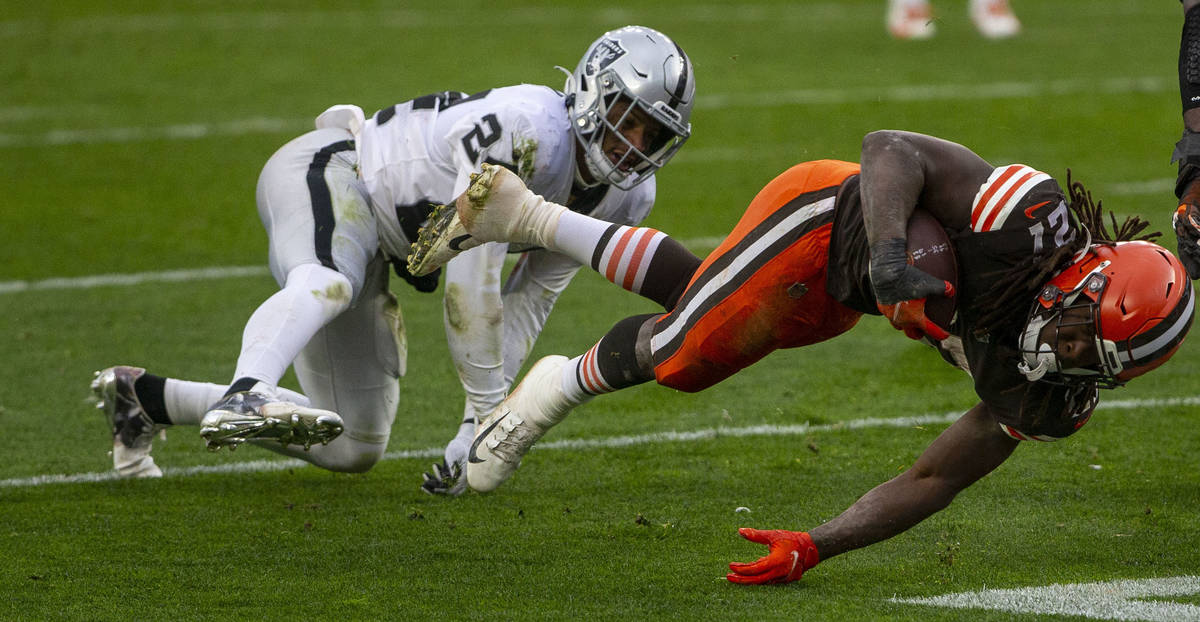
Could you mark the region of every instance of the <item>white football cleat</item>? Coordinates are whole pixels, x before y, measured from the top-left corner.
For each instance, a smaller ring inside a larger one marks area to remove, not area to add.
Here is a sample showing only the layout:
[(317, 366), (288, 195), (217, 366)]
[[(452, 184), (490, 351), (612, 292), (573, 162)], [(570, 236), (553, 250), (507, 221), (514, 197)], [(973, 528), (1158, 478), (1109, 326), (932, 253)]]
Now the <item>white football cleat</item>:
[(895, 39), (907, 39), (920, 40), (932, 38), (936, 33), (936, 27), (929, 2), (925, 0), (890, 0), (887, 15), (887, 23), (889, 32)]
[(407, 266), (409, 273), (418, 277), (428, 275), (443, 266), (460, 253), (483, 243), (470, 235), (461, 222), (455, 205), (437, 205), (429, 217), (429, 222), (419, 230), (417, 241), (412, 244)]
[(454, 210), (440, 206), (431, 214), (429, 222), (419, 233), (417, 242), (413, 244), (408, 265), (409, 272), (417, 276), (430, 273), (443, 265), (460, 252), (487, 242), (506, 242), (545, 248), (551, 247), (559, 216), (568, 208), (548, 201), (529, 190), (519, 176), (502, 166), (483, 163), (481, 173), (472, 173), (468, 189), (456, 199)]
[(1013, 12), (1007, 0), (971, 0), (969, 10), (971, 18), (980, 34), (991, 39), (999, 39), (1011, 37), (1020, 33), (1021, 24)]
[(492, 491), (509, 478), (519, 466), (522, 458), (537, 440), (565, 417), (572, 407), (566, 400), (561, 387), (562, 369), (570, 361), (566, 356), (552, 355), (540, 359), (530, 370), (521, 382), (499, 407), (480, 424), (468, 456), (467, 469), (467, 482), (472, 489), (482, 493)]
[(154, 423), (141, 405), (135, 391), (134, 384), (139, 377), (145, 373), (145, 369), (128, 366), (115, 366), (96, 372), (90, 387), (97, 408), (103, 411), (109, 421), (113, 439), (113, 448), (112, 452), (114, 468), (121, 477), (153, 478), (162, 476), (162, 472), (150, 455), (151, 446), (154, 434), (165, 427)]
[(342, 419), (334, 412), (302, 406), (291, 402), (282, 401), (266, 394), (254, 391), (242, 391), (227, 396), (211, 407), (201, 421), (201, 436), (205, 439), (210, 450), (215, 451), (228, 445), (232, 451), (240, 444), (249, 440), (275, 440), (282, 444), (302, 445), (306, 450), (316, 443), (326, 444), (342, 433), (343, 427)]

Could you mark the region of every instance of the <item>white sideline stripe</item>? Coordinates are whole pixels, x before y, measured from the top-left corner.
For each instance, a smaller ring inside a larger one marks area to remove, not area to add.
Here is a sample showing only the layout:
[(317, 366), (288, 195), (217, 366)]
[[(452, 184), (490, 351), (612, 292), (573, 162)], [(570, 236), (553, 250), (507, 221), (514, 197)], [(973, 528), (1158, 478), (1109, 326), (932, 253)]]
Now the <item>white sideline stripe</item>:
[(837, 89), (803, 89), (775, 92), (696, 95), (696, 107), (703, 109), (720, 109), (736, 107), (753, 107), (757, 108), (796, 105), (813, 105), (891, 102), (919, 102), (957, 100), (1032, 98), (1047, 96), (1064, 96), (1084, 93), (1099, 94), (1157, 93), (1177, 89), (1177, 79), (1160, 76), (1114, 77), (1101, 80), (1063, 79), (1040, 82), (1000, 82), (976, 84), (942, 84), (881, 87), (860, 87)]
[[(376, 10), (341, 7), (337, 11), (315, 10), (276, 11), (215, 11), (191, 13), (167, 12), (162, 13), (106, 14), (50, 21), (32, 18), (18, 18), (0, 21), (0, 38), (50, 34), (70, 36), (105, 34), (160, 33), (171, 31), (261, 31), (300, 28), (330, 28), (421, 29), (456, 26), (475, 14), (445, 6), (424, 10), (407, 8)], [(860, 13), (841, 2), (804, 3), (803, 11), (780, 11), (775, 5), (731, 3), (695, 5), (670, 14), (671, 21), (726, 24), (734, 22), (786, 24), (799, 28), (812, 28), (814, 22), (844, 21), (857, 18)], [(490, 27), (513, 27), (571, 23), (626, 23), (642, 21), (646, 16), (646, 8), (634, 11), (618, 7), (583, 9), (549, 5), (536, 7), (513, 7), (487, 16)], [(1119, 24), (1122, 17), (1156, 15), (1143, 3), (1110, 3), (1093, 3), (1087, 16)]]
[(135, 285), (150, 282), (177, 282), (268, 275), (270, 270), (264, 266), (231, 266), (184, 270), (177, 270), (123, 274), (113, 274), (68, 278), (55, 278), (33, 281), (20, 280), (0, 282), (0, 294), (42, 290), (72, 289), (89, 289), (98, 287)]
[(55, 146), (84, 144), (143, 142), (157, 140), (192, 140), (210, 137), (235, 136), (270, 133), (297, 132), (313, 128), (313, 119), (252, 118), (218, 123), (193, 123), (154, 127), (128, 127), (70, 130), (53, 130), (40, 134), (0, 134), (0, 147)]
[(1109, 620), (1141, 620), (1153, 622), (1200, 622), (1200, 607), (1185, 603), (1145, 600), (1146, 597), (1167, 599), (1200, 593), (1200, 576), (1178, 576), (1173, 577), (1040, 586), (1012, 589), (994, 589), (956, 593), (924, 598), (890, 598), (891, 602), (963, 609), (983, 609), (1028, 614), (1075, 616)]
[(1133, 196), (1157, 194), (1173, 194), (1176, 182), (1176, 178), (1160, 178), (1156, 179), (1137, 182), (1127, 182), (1115, 183), (1108, 186), (1107, 191), (1108, 194), (1127, 196)]
[[(448, 5), (434, 10), (409, 9), (373, 10), (342, 9), (337, 11), (306, 10), (302, 11), (236, 11), (189, 13), (149, 13), (125, 15), (110, 14), (55, 21), (50, 24), (38, 19), (15, 19), (0, 21), (0, 38), (45, 34), (52, 25), (53, 33), (70, 36), (108, 34), (159, 33), (171, 31), (264, 31), (304, 28), (362, 28), (411, 30), (455, 26), (474, 15)], [(811, 23), (815, 20), (827, 21), (845, 20), (851, 13), (839, 2), (805, 4), (802, 18), (790, 17), (769, 5), (716, 4), (689, 6), (688, 11), (671, 14), (672, 20), (705, 23), (784, 21)], [(489, 27), (511, 27), (581, 23), (626, 23), (638, 21), (645, 11), (631, 11), (620, 8), (580, 9), (550, 5), (545, 7), (511, 8), (488, 16)], [(1105, 11), (1102, 15), (1111, 16), (1113, 11)]]
[[(227, 266), (197, 269), (121, 274), (95, 275), (79, 277), (55, 278), (31, 281), (24, 280), (8, 281), (0, 281), (0, 295), (20, 292), (50, 290), (71, 290), (118, 286), (129, 286), (152, 282), (184, 282), (230, 278), (269, 276), (269, 269), (264, 266)], [(687, 239), (682, 241), (686, 247), (700, 249), (713, 249), (725, 238), (714, 236)]]
[[(647, 445), (702, 441), (720, 438), (733, 438), (763, 436), (797, 436), (818, 432), (833, 432), (872, 428), (902, 428), (952, 422), (962, 415), (961, 411), (892, 418), (869, 417), (831, 424), (760, 425), (740, 427), (720, 427), (681, 432), (677, 431), (590, 439), (566, 439), (538, 444), (534, 449), (539, 450), (618, 448)], [(163, 469), (165, 477), (181, 477), (208, 474), (273, 472), (309, 466), (306, 462), (296, 459), (264, 459), (244, 462), (186, 467), (167, 467)], [(54, 474), (0, 480), (0, 488), (33, 487), (54, 484), (101, 482), (120, 479), (114, 471), (94, 473)], [(1200, 406), (1199, 396), (1139, 400), (1116, 400), (1101, 403), (1096, 409), (1111, 410), (1128, 410), (1181, 405)], [(431, 459), (442, 458), (444, 447), (386, 452), (380, 461), (418, 458)]]
[[(861, 87), (841, 89), (806, 89), (747, 94), (737, 93), (701, 95), (696, 97), (696, 107), (700, 109), (763, 108), (804, 105), (837, 105), (857, 103), (953, 101), (965, 100), (1031, 98), (1050, 96), (1174, 92), (1178, 80), (1161, 76), (1146, 76), (1099, 80), (1066, 79), (1043, 82), (1004, 82), (977, 84), (914, 85), (886, 87)], [(0, 133), (0, 147), (55, 146), (76, 144), (119, 143), (158, 140), (190, 140), (218, 136), (237, 136), (250, 134), (294, 132), (312, 128), (312, 119), (253, 118), (219, 123), (194, 123), (156, 127), (135, 127), (68, 130), (54, 130), (39, 134)], [(716, 159), (729, 159), (729, 149), (713, 150)]]

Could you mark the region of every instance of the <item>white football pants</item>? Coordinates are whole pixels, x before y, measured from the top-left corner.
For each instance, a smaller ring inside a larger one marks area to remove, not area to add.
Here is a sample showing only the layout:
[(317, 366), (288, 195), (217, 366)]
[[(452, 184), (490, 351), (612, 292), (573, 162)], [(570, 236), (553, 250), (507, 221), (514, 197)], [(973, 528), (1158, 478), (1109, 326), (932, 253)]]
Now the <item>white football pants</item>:
[[(291, 363), (310, 406), (337, 412), (345, 423), (344, 433), (328, 445), (305, 450), (268, 441), (259, 445), (331, 470), (359, 472), (369, 469), (384, 453), (397, 407), (405, 350), (399, 305), (388, 289), (389, 265), (379, 249), (375, 218), (366, 193), (355, 169), (358, 160), (348, 130), (326, 129), (306, 133), (281, 147), (266, 163), (258, 181), (257, 208), (269, 239), (269, 267), (282, 289), (257, 309), (246, 326), (235, 378), (252, 377), (275, 386)], [(212, 385), (180, 382), (168, 391), (212, 395)], [(175, 403), (202, 403), (181, 397)]]

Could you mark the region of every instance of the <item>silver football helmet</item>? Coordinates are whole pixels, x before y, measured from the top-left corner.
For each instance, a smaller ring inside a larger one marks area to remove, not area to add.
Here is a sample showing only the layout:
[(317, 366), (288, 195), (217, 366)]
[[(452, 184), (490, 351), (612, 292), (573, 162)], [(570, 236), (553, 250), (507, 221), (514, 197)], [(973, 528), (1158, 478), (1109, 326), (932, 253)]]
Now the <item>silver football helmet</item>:
[[(694, 103), (695, 81), (692, 65), (682, 49), (665, 35), (653, 29), (636, 26), (628, 26), (606, 33), (591, 44), (573, 73), (569, 74), (564, 89), (569, 119), (592, 182), (586, 183), (577, 167), (576, 178), (583, 186), (605, 183), (627, 190), (647, 179), (674, 155), (690, 135), (690, 114)], [(639, 149), (622, 134), (621, 129), (635, 109), (639, 109), (662, 127), (652, 132), (643, 149)], [(608, 132), (626, 144), (626, 148), (615, 163), (604, 152), (604, 137)], [(618, 118), (608, 118), (615, 103), (623, 100), (630, 102), (627, 108)]]

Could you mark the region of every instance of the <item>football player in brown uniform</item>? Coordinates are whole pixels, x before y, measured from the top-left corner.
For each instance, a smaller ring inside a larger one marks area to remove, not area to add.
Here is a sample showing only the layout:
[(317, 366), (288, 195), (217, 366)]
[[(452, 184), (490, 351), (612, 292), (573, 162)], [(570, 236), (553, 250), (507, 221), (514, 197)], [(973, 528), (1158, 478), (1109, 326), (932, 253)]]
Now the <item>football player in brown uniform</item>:
[[(802, 163), (782, 173), (759, 192), (729, 237), (703, 261), (657, 230), (601, 222), (570, 212), (528, 191), (514, 175), (492, 167), (476, 178), (453, 212), (422, 234), (427, 247), (441, 230), (465, 230), (481, 241), (501, 240), (537, 244), (577, 258), (621, 286), (661, 303), (667, 312), (623, 319), (589, 351), (573, 359), (555, 355), (538, 361), (504, 403), (481, 424), (468, 459), (468, 484), (477, 491), (491, 491), (512, 475), (530, 446), (574, 407), (597, 395), (651, 380), (687, 392), (714, 385), (777, 349), (820, 342), (849, 330), (863, 314), (887, 313), (893, 324), (911, 336), (926, 338), (971, 375), (980, 401), (938, 437), (910, 469), (869, 492), (838, 517), (808, 532), (741, 530), (743, 537), (769, 545), (768, 555), (751, 564), (732, 564), (728, 579), (742, 584), (793, 581), (817, 561), (894, 536), (948, 505), (956, 494), (1003, 463), (1022, 440), (1054, 440), (1071, 434), (1089, 420), (1101, 388), (1115, 387), (1162, 364), (1178, 349), (1190, 327), (1195, 297), (1181, 261), (1156, 243), (1132, 240), (1147, 224), (1133, 218), (1111, 234), (1083, 185), (1068, 182), (1069, 196), (1050, 175), (1021, 164), (994, 167), (966, 147), (928, 135), (880, 130), (864, 137), (860, 164), (830, 160)], [(932, 214), (946, 231), (960, 262), (957, 288), (907, 263), (906, 223), (917, 206)], [(923, 300), (935, 296), (953, 296), (957, 307), (951, 327), (939, 327), (924, 316)]]

